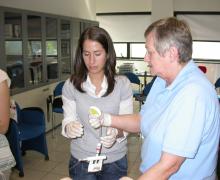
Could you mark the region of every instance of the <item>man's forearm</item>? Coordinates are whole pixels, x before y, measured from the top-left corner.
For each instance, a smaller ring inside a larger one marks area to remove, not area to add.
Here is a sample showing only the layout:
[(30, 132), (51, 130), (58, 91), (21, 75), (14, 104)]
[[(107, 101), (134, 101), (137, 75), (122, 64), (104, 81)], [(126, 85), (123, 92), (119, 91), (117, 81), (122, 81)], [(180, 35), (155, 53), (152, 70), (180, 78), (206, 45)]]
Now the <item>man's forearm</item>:
[(185, 158), (180, 156), (174, 155), (167, 153), (163, 152), (161, 158), (159, 162), (154, 165), (141, 176), (138, 180), (156, 180), (160, 179), (161, 180), (165, 180), (169, 179), (170, 176), (178, 171), (182, 164), (185, 160)]
[(115, 116), (111, 115), (111, 126), (116, 128), (124, 130), (128, 132), (137, 133), (135, 132), (140, 132), (140, 115), (138, 114), (133, 114), (131, 115), (123, 115)]

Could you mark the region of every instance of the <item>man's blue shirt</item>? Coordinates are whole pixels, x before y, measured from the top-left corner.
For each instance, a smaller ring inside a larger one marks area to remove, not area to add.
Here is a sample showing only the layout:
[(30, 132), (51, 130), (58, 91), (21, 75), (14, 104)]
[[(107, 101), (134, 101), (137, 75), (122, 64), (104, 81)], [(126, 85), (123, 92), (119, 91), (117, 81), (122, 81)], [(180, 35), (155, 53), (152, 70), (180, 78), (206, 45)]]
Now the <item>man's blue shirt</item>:
[(166, 87), (166, 82), (159, 77), (155, 81), (144, 105), (141, 110), (141, 131), (144, 138), (142, 149), (142, 161), (140, 169), (143, 173), (159, 161), (162, 153), (165, 152), (179, 156), (186, 157), (186, 159), (178, 171), (172, 175), (170, 179), (193, 180), (199, 180), (211, 176), (215, 171), (217, 160), (218, 146), (220, 129), (219, 118), (219, 104), (214, 86), (210, 83), (203, 73), (191, 59), (181, 71), (172, 83), (172, 84)]

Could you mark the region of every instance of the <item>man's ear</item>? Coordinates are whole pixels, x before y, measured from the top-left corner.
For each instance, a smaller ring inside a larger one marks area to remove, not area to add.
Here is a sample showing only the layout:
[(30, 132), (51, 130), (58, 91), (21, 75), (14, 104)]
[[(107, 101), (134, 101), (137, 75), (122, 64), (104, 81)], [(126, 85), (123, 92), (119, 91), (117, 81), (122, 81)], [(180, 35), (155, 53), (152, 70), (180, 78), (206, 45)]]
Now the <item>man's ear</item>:
[(175, 61), (179, 61), (179, 55), (178, 50), (175, 46), (171, 46), (169, 50), (169, 54), (171, 62)]

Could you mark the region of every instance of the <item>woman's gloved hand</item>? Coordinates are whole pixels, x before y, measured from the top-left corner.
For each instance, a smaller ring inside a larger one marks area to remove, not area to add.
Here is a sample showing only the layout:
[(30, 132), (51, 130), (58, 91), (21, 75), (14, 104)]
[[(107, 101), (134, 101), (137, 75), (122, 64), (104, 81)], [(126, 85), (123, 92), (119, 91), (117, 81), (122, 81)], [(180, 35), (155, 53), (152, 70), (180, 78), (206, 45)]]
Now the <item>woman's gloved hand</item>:
[(99, 128), (101, 126), (107, 126), (105, 127), (111, 126), (111, 116), (110, 114), (101, 112), (100, 109), (94, 106), (91, 106), (89, 110), (89, 121), (90, 125), (94, 128)]
[(120, 180), (134, 180), (132, 178), (125, 176), (119, 179)]
[(82, 124), (78, 121), (74, 120), (76, 121), (73, 121), (67, 124), (66, 127), (66, 133), (69, 138), (77, 138), (82, 136), (83, 134), (83, 128)]
[(102, 145), (107, 148), (111, 148), (115, 142), (117, 138), (118, 132), (118, 130), (114, 128), (110, 127), (107, 128), (106, 136), (100, 138), (101, 140)]

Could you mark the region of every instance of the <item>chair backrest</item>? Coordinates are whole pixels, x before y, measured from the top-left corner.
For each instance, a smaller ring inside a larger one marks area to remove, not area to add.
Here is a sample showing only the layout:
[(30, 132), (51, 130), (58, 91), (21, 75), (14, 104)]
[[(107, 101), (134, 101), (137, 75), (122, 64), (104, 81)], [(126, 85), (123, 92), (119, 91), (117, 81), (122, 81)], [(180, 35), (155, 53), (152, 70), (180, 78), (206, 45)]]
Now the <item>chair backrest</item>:
[(146, 85), (143, 90), (144, 97), (145, 96), (147, 96), (150, 91), (151, 88), (156, 78), (156, 76), (154, 76), (152, 80), (147, 84)]
[(215, 85), (214, 83), (215, 88), (219, 88), (220, 86), (220, 78), (218, 78), (215, 83)]
[(61, 81), (63, 82), (58, 83), (55, 88), (53, 92), (54, 97), (59, 96), (62, 94), (62, 89), (65, 82), (66, 81)]
[(54, 90), (53, 95), (54, 93), (54, 96), (52, 104), (52, 111), (55, 112), (59, 113), (63, 113), (63, 109), (62, 108), (63, 104), (61, 96), (62, 94), (62, 89), (64, 85), (65, 81), (61, 81), (63, 82), (58, 83)]
[(137, 84), (140, 85), (140, 80), (137, 75), (131, 72), (126, 72), (124, 75), (129, 79), (131, 83)]
[(21, 121), (21, 117), (20, 119), (21, 115), (21, 109), (18, 103), (16, 102), (15, 101), (16, 108), (17, 118), (17, 122), (20, 123)]
[(206, 66), (199, 65), (201, 66), (198, 66), (200, 70), (204, 73), (208, 72), (207, 71), (207, 70)]

